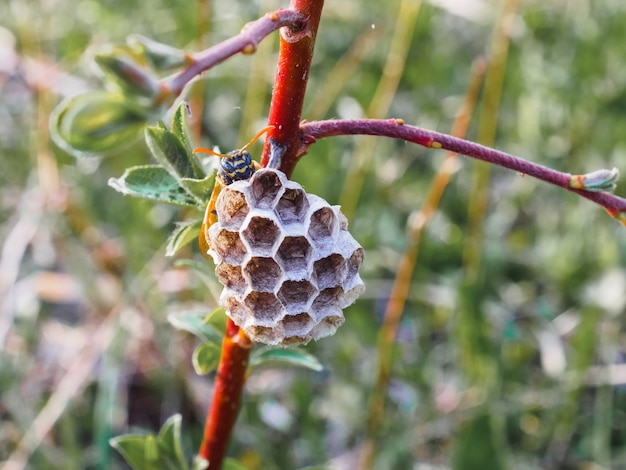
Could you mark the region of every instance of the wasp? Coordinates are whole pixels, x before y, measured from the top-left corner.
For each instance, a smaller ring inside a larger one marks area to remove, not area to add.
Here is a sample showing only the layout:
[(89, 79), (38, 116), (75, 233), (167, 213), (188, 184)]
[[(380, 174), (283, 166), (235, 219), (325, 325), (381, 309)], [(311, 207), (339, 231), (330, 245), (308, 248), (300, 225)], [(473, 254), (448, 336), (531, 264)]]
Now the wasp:
[(220, 158), (220, 166), (214, 187), (209, 200), (202, 225), (199, 237), (199, 245), (204, 256), (210, 248), (210, 244), (208, 240), (208, 230), (213, 224), (217, 222), (216, 201), (223, 187), (231, 184), (236, 181), (248, 180), (260, 167), (259, 163), (253, 160), (247, 149), (266, 132), (273, 129), (276, 126), (268, 126), (259, 131), (244, 147), (232, 151), (226, 154), (222, 154), (206, 148), (195, 148), (192, 153), (206, 153)]

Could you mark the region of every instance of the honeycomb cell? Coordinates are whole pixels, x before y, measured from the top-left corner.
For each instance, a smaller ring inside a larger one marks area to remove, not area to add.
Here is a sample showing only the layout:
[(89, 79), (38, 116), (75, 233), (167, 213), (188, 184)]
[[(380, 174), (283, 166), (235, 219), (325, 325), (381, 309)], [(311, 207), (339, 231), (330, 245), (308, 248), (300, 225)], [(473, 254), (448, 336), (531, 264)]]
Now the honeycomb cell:
[(352, 278), (357, 275), (360, 268), (363, 262), (364, 258), (364, 250), (359, 246), (349, 257), (347, 260), (347, 278)]
[(282, 323), (284, 330), (285, 335), (290, 337), (297, 336), (305, 336), (311, 328), (313, 324), (313, 320), (307, 313), (303, 312), (293, 315), (286, 315), (283, 320)]
[(355, 276), (350, 284), (344, 284), (344, 288), (345, 290), (343, 294), (339, 299), (338, 306), (343, 309), (352, 304), (365, 291), (365, 287), (362, 281), (359, 276)]
[(337, 303), (339, 298), (343, 293), (343, 289), (339, 286), (329, 288), (321, 291), (314, 300), (312, 304), (311, 309), (318, 321), (322, 319), (325, 315), (325, 312), (334, 307)]
[(228, 314), (236, 324), (243, 327), (250, 322), (253, 318), (251, 310), (243, 303), (236, 299), (235, 297), (230, 296), (225, 298), (223, 304), (227, 310)]
[(294, 346), (307, 344), (307, 343), (313, 338), (309, 335), (305, 336), (288, 336), (284, 338), (280, 344), (282, 346)]
[(281, 234), (281, 229), (272, 219), (259, 216), (253, 216), (242, 231), (242, 235), (249, 244), (251, 252), (254, 256), (273, 256), (274, 248), (278, 241)]
[(255, 325), (264, 326), (274, 326), (282, 317), (284, 313), (282, 305), (274, 294), (266, 292), (256, 292), (254, 291), (247, 295), (244, 301), (245, 305), (251, 310)]
[(242, 274), (242, 270), (240, 266), (235, 266), (225, 263), (221, 263), (216, 268), (216, 274), (219, 281), (227, 288), (239, 294), (244, 294), (246, 287), (246, 282)]
[(219, 203), (216, 204), (216, 210), (218, 218), (222, 226), (231, 230), (238, 231), (243, 223), (250, 210), (243, 193), (227, 187), (221, 191), (219, 198)]
[(334, 308), (334, 314), (328, 316), (321, 320), (310, 332), (311, 337), (316, 340), (325, 337), (329, 336), (335, 333), (338, 328), (343, 324), (345, 320), (340, 308)]
[(209, 231), (211, 239), (211, 245), (214, 250), (224, 262), (233, 265), (241, 264), (246, 255), (246, 249), (241, 240), (238, 232), (228, 230), (220, 227), (215, 234), (213, 230)]
[(322, 290), (340, 285), (341, 285), (346, 273), (346, 262), (342, 255), (336, 253), (334, 254), (319, 260), (314, 263), (314, 271), (317, 281), (318, 289)]
[(247, 336), (253, 341), (271, 345), (281, 343), (283, 336), (279, 329), (275, 327), (254, 326), (246, 328), (244, 330)]
[(316, 288), (307, 280), (302, 280), (300, 281), (287, 281), (283, 282), (277, 294), (277, 296), (288, 313), (294, 313), (303, 311), (308, 309), (311, 299), (317, 292)]
[(243, 275), (247, 280), (250, 287), (253, 291), (264, 292), (273, 292), (280, 281), (282, 277), (282, 271), (279, 265), (272, 258), (262, 257), (252, 257), (245, 265), (243, 269)]
[(283, 189), (283, 184), (277, 171), (265, 169), (261, 169), (256, 172), (250, 180), (251, 195), (250, 196), (250, 203), (252, 207), (266, 210), (272, 208), (277, 197)]
[(304, 222), (309, 206), (308, 200), (306, 198), (306, 194), (303, 189), (295, 188), (287, 188), (279, 200), (275, 209), (279, 219), (284, 225), (295, 224), (301, 224)]
[(312, 254), (312, 248), (305, 236), (286, 236), (278, 248), (276, 255), (277, 260), (283, 268), (288, 277), (294, 279), (303, 279), (307, 277), (309, 261)]
[(309, 235), (312, 239), (317, 240), (325, 238), (332, 237), (337, 227), (337, 221), (333, 210), (330, 206), (326, 206), (315, 211), (310, 218)]

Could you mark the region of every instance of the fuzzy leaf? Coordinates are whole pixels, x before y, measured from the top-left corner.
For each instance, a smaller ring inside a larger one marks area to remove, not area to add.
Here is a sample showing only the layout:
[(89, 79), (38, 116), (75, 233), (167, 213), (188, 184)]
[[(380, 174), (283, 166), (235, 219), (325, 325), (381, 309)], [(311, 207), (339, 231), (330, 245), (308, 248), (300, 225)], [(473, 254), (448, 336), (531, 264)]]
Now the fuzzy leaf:
[(116, 449), (123, 457), (130, 466), (135, 470), (149, 469), (153, 462), (149, 461), (146, 455), (146, 436), (130, 435), (123, 435), (110, 439), (110, 445)]
[(205, 178), (201, 179), (182, 178), (180, 182), (187, 190), (206, 205), (209, 202), (211, 194), (214, 189), (217, 171), (213, 169)]
[(175, 111), (172, 120), (171, 132), (178, 138), (189, 153), (191, 153), (193, 149), (193, 140), (189, 126), (188, 119), (191, 114), (190, 106), (185, 102), (181, 102)]
[(103, 156), (120, 151), (139, 140), (143, 128), (147, 120), (149, 109), (140, 106), (120, 94), (104, 92), (91, 92), (67, 99), (58, 105), (53, 112), (50, 119), (50, 128), (51, 136), (56, 145), (70, 154), (78, 158), (83, 157)]
[(183, 66), (188, 64), (189, 60), (184, 51), (180, 50), (137, 34), (133, 34), (127, 38), (127, 43), (132, 49), (146, 58), (157, 71), (164, 71)]
[(316, 357), (300, 349), (268, 349), (270, 350), (254, 351), (252, 354), (249, 365), (250, 371), (262, 366), (268, 365), (273, 366), (278, 366), (291, 365), (306, 368), (315, 371), (322, 371), (323, 367)]
[(188, 466), (185, 460), (182, 448), (181, 437), (181, 428), (182, 416), (179, 414), (175, 414), (166, 421), (159, 432), (158, 439), (162, 454), (164, 452), (176, 465), (181, 470), (187, 470)]
[(147, 145), (155, 159), (173, 175), (179, 178), (194, 178), (200, 175), (195, 175), (195, 170), (191, 162), (190, 155), (179, 138), (163, 126), (150, 126), (145, 129), (145, 137)]
[(216, 369), (219, 363), (221, 350), (220, 345), (214, 342), (208, 342), (200, 345), (195, 349), (192, 358), (192, 363), (197, 374), (201, 375), (205, 375)]
[(212, 324), (208, 323), (209, 315), (207, 315), (205, 310), (201, 312), (195, 311), (188, 311), (177, 314), (171, 314), (167, 316), (169, 323), (177, 329), (189, 332), (193, 334), (205, 342), (214, 342), (219, 343), (222, 341), (223, 335), (225, 330), (219, 330)]
[(202, 222), (201, 218), (187, 222), (178, 224), (176, 228), (169, 238), (167, 244), (165, 256), (172, 256), (189, 243), (196, 240), (198, 237)]
[(126, 195), (177, 205), (186, 206), (197, 207), (201, 204), (186, 191), (166, 169), (159, 165), (144, 165), (128, 168), (120, 178), (110, 178), (108, 184), (116, 190)]
[(179, 268), (188, 268), (192, 270), (200, 276), (207, 285), (211, 285), (211, 281), (215, 279), (214, 267), (208, 263), (204, 260), (200, 261), (192, 259), (179, 259), (174, 262), (174, 267)]
[(226, 324), (228, 319), (225, 308), (222, 307), (218, 307), (211, 312), (205, 319), (206, 324), (211, 325), (215, 329), (223, 334), (226, 330)]
[(114, 47), (100, 52), (94, 55), (94, 59), (110, 81), (114, 83), (122, 92), (132, 94), (153, 98), (157, 97), (160, 92), (160, 88), (158, 79), (151, 71), (147, 69), (146, 64), (142, 64), (127, 51), (122, 48)]

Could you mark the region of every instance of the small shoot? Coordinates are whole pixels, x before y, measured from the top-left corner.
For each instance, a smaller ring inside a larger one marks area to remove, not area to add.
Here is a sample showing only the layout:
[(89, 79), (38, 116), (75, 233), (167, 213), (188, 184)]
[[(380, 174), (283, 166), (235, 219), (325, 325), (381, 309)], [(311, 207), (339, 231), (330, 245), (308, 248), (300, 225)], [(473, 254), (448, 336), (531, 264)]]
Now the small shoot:
[(616, 183), (619, 177), (619, 170), (616, 168), (612, 168), (611, 170), (605, 169), (598, 170), (593, 172), (581, 175), (572, 175), (569, 184), (569, 188), (578, 189), (596, 192), (601, 191), (612, 191), (616, 188)]

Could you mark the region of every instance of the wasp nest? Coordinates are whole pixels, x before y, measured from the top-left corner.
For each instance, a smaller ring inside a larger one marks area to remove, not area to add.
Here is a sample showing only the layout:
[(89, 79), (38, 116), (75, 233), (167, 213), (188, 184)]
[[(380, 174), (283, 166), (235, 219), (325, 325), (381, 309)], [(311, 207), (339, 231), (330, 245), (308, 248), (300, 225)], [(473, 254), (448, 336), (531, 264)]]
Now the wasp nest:
[(248, 180), (235, 182), (223, 188), (216, 204), (218, 222), (211, 226), (208, 233), (211, 248), (209, 252), (216, 264), (216, 273), (224, 288), (220, 300), (231, 318), (253, 341), (282, 345), (303, 344), (333, 334), (344, 321), (342, 309), (353, 303), (365, 289), (358, 272), (363, 260), (363, 249), (347, 230), (347, 220), (337, 206), (331, 206), (319, 196), (307, 194), (300, 185), (287, 179), (282, 172), (272, 169), (260, 169)]

